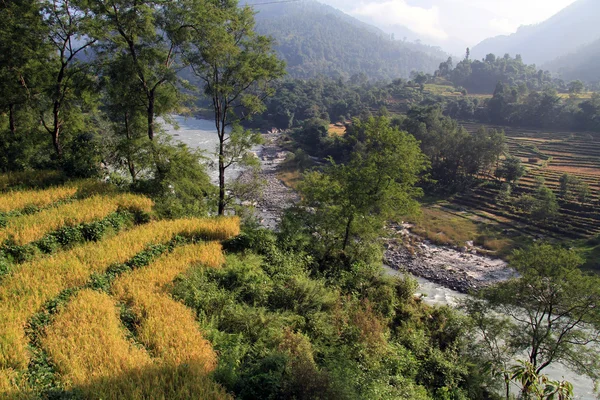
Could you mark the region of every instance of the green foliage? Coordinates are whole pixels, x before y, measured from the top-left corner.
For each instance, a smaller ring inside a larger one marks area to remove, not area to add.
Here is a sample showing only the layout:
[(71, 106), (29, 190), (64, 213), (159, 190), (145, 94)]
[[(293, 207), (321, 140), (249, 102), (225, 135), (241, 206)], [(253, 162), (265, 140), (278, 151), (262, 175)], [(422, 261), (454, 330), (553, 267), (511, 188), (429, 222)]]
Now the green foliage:
[(19, 245), (9, 242), (4, 243), (0, 249), (0, 258), (5, 256), (11, 259), (15, 263), (20, 263), (29, 260), (40, 253), (50, 254), (62, 249), (67, 249), (87, 241), (96, 241), (100, 240), (106, 236), (119, 231), (134, 224), (140, 222), (135, 215), (127, 211), (119, 211), (108, 216), (102, 220), (70, 226), (65, 226), (53, 232), (49, 233), (42, 238), (32, 243), (24, 245)]
[(564, 381), (557, 381), (551, 380), (545, 375), (537, 373), (533, 365), (526, 361), (520, 361), (518, 365), (514, 366), (511, 370), (511, 380), (518, 382), (522, 388), (523, 397), (527, 399), (553, 400), (555, 399), (562, 400), (566, 400), (574, 398), (573, 390), (573, 386), (570, 382)]
[(403, 122), (401, 126), (419, 140), (423, 152), (431, 161), (431, 177), (438, 187), (445, 191), (454, 191), (463, 189), (468, 183), (480, 174), (488, 174), (498, 162), (499, 158), (506, 150), (505, 136), (503, 132), (495, 130), (479, 129), (475, 134), (471, 135), (453, 119), (442, 114), (442, 109), (438, 106), (430, 106), (426, 107), (414, 107), (409, 111), (408, 116)]
[(204, 159), (200, 151), (189, 149), (186, 144), (179, 143), (173, 146), (167, 137), (153, 144), (154, 160), (157, 170), (150, 179), (138, 179), (134, 185), (134, 189), (150, 195), (155, 201), (155, 210), (161, 216), (169, 218), (176, 218), (190, 216), (204, 216), (214, 207), (214, 198), (215, 190), (211, 183), (204, 164), (202, 163)]
[(333, 263), (337, 260), (342, 263), (338, 267), (351, 265), (356, 261), (372, 262), (381, 257), (381, 250), (377, 248), (377, 242), (388, 219), (416, 212), (418, 205), (415, 199), (422, 192), (415, 186), (428, 163), (420, 150), (417, 141), (407, 133), (391, 127), (389, 121), (384, 116), (365, 121), (355, 120), (344, 139), (352, 154), (346, 164), (338, 164), (331, 160), (331, 164), (322, 170), (306, 173), (299, 188), (303, 207), (289, 213), (283, 225), (284, 240), (290, 243), (310, 243), (311, 250), (321, 260), (330, 259)]
[(513, 184), (519, 180), (524, 174), (526, 170), (521, 161), (519, 157), (507, 157), (502, 163), (502, 165), (496, 170), (495, 175), (497, 177), (504, 180), (509, 183)]
[(559, 194), (562, 200), (569, 201), (576, 200), (581, 203), (585, 203), (591, 196), (591, 192), (588, 184), (577, 177), (569, 174), (563, 174), (559, 180), (560, 185)]
[(541, 89), (547, 84), (553, 82), (549, 73), (538, 69), (533, 65), (526, 65), (519, 56), (512, 58), (508, 55), (501, 57), (497, 57), (493, 54), (489, 54), (484, 60), (471, 60), (466, 58), (458, 63), (454, 69), (452, 67), (452, 58), (441, 64), (436, 75), (450, 80), (455, 86), (460, 86), (466, 88), (469, 93), (493, 93), (498, 83), (509, 84), (517, 86), (522, 85), (531, 90)]
[(461, 319), (449, 309), (438, 312), (424, 306), (414, 298), (415, 281), (383, 277), (380, 267), (357, 264), (341, 275), (320, 278), (312, 273), (314, 258), (283, 250), (273, 233), (263, 229), (250, 229), (224, 245), (227, 250), (237, 254), (229, 254), (225, 268), (216, 269), (196, 267), (177, 280), (172, 292), (174, 296), (196, 311), (199, 320), (219, 354), (219, 365), (214, 377), (238, 398), (368, 399), (372, 398), (391, 399), (400, 398), (423, 399), (438, 398), (439, 393), (449, 393), (450, 398), (466, 398), (467, 393), (483, 393), (480, 386), (466, 386), (467, 369), (458, 366), (470, 364), (463, 358), (459, 361), (457, 357), (462, 353)]
[[(260, 135), (243, 129), (239, 123), (264, 110), (264, 98), (272, 94), (271, 83), (284, 75), (284, 65), (272, 51), (273, 40), (269, 37), (256, 34), (254, 30), (254, 11), (248, 6), (238, 7), (237, 2), (228, 1), (219, 3), (208, 2), (190, 3), (189, 13), (208, 14), (207, 18), (190, 22), (190, 37), (184, 52), (184, 58), (189, 64), (212, 108), (219, 144), (217, 149), (219, 181), (218, 214), (223, 215), (228, 202), (226, 197), (225, 178), (226, 170), (232, 165), (251, 161), (248, 152), (253, 146), (260, 143)], [(231, 132), (227, 131), (228, 127), (232, 128)]]
[[(599, 378), (598, 357), (600, 350), (595, 339), (600, 331), (600, 314), (597, 307), (600, 300), (600, 282), (597, 276), (584, 274), (579, 268), (582, 261), (575, 251), (544, 244), (538, 244), (529, 249), (515, 251), (510, 264), (520, 274), (520, 278), (496, 284), (480, 292), (476, 298), (467, 300), (465, 308), (474, 321), (473, 327), (479, 354), (483, 355), (482, 359), (497, 374), (503, 375), (505, 381), (512, 380), (506, 371), (510, 370), (515, 355), (527, 354), (528, 369), (538, 375), (551, 364), (560, 363), (595, 380)], [(523, 385), (523, 389), (526, 394), (535, 379)], [(503, 314), (507, 317), (496, 317)]]

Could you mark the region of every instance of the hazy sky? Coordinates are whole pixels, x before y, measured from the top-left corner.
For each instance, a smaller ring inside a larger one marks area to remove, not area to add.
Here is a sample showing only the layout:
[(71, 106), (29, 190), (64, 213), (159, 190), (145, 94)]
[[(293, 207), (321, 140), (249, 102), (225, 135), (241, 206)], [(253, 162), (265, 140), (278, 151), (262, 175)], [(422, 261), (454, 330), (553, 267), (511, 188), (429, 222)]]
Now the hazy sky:
[(487, 37), (515, 32), (520, 25), (526, 25), (540, 22), (548, 18), (576, 0), (322, 0), (322, 1), (366, 22), (374, 23), (381, 27), (385, 27), (393, 25), (403, 25), (415, 32), (430, 38), (437, 42), (441, 42), (458, 39), (471, 47)]

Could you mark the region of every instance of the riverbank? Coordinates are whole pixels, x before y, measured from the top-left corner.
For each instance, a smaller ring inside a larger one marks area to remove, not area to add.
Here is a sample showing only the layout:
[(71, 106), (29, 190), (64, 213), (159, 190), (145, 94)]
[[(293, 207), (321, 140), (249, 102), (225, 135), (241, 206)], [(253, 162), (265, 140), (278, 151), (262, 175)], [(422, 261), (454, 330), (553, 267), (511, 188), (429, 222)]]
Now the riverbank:
[[(502, 260), (494, 259), (479, 253), (477, 248), (473, 246), (458, 249), (446, 246), (438, 246), (410, 232), (411, 225), (405, 224), (392, 227), (395, 237), (386, 241), (386, 249), (384, 257), (385, 264), (398, 271), (405, 272), (461, 293), (476, 291), (484, 287), (516, 276), (515, 272)], [(263, 134), (266, 143), (256, 152), (261, 164), (260, 178), (266, 182), (263, 195), (257, 205), (257, 215), (262, 225), (274, 230), (280, 221), (284, 210), (299, 201), (299, 195), (285, 184), (276, 176), (289, 153), (277, 144), (278, 134)]]
[(274, 133), (267, 133), (262, 135), (265, 143), (257, 150), (257, 155), (260, 161), (261, 166), (259, 178), (265, 182), (262, 195), (257, 202), (256, 209), (256, 213), (259, 220), (262, 225), (270, 229), (276, 229), (278, 224), (285, 209), (291, 207), (300, 200), (298, 194), (292, 189), (286, 186), (277, 176), (281, 165), (290, 153), (280, 147), (276, 142), (280, 134)]
[(505, 261), (488, 257), (479, 253), (478, 249), (472, 245), (458, 249), (444, 246), (438, 246), (411, 233), (409, 224), (394, 226), (395, 238), (388, 240), (386, 244), (385, 259), (386, 264), (395, 269), (406, 272), (462, 293), (468, 293), (504, 280), (510, 279), (517, 276), (516, 272), (507, 265)]

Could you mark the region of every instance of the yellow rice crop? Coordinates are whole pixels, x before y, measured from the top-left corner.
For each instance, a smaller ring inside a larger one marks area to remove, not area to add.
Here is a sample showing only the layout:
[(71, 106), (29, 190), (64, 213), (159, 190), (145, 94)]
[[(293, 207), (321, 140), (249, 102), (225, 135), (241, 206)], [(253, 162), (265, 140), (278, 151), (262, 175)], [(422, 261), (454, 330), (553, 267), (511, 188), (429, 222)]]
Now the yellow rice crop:
[(150, 265), (119, 277), (113, 284), (113, 292), (118, 299), (127, 304), (138, 317), (141, 322), (138, 328), (138, 338), (153, 354), (169, 364), (176, 365), (185, 364), (199, 368), (199, 373), (212, 371), (216, 364), (216, 356), (209, 342), (204, 339), (198, 330), (193, 312), (182, 304), (173, 300), (165, 291), (165, 287), (171, 283), (178, 275), (189, 269), (190, 265), (199, 263), (212, 267), (220, 267), (225, 262), (220, 243), (211, 242), (206, 244), (183, 246), (164, 256)]
[(120, 209), (136, 210), (149, 212), (153, 205), (152, 201), (146, 197), (129, 194), (123, 194), (110, 197), (98, 195), (75, 202), (44, 210), (36, 214), (26, 215), (9, 219), (6, 227), (0, 230), (0, 244), (11, 237), (17, 245), (23, 245), (42, 238), (47, 233), (58, 229), (68, 224), (75, 225), (101, 219)]
[(14, 172), (6, 174), (0, 174), (0, 190), (4, 190), (12, 186), (15, 186), (24, 183), (31, 185), (31, 184), (35, 185), (42, 184), (49, 181), (56, 181), (60, 179), (62, 175), (59, 171), (42, 170), (40, 171), (30, 171)]
[(175, 398), (224, 399), (228, 397), (219, 386), (206, 377), (200, 376), (191, 376), (184, 381), (180, 375), (186, 375), (187, 367), (179, 367), (154, 360), (142, 349), (135, 347), (127, 338), (119, 320), (116, 304), (108, 295), (90, 290), (82, 290), (66, 307), (48, 328), (42, 344), (55, 364), (64, 385), (67, 389), (77, 389), (87, 398), (140, 399), (144, 398), (161, 399)]
[(24, 333), (24, 326), (28, 318), (38, 311), (45, 302), (55, 297), (64, 289), (84, 285), (92, 273), (104, 273), (111, 264), (125, 262), (150, 244), (165, 242), (177, 234), (194, 234), (210, 240), (224, 240), (239, 233), (239, 220), (235, 218), (223, 218), (221, 219), (189, 219), (153, 222), (133, 229), (98, 243), (89, 243), (66, 252), (59, 253), (43, 259), (22, 264), (12, 274), (5, 277), (0, 286), (0, 369), (5, 368), (24, 369), (28, 363), (27, 342)]
[(5, 212), (22, 209), (30, 205), (38, 207), (42, 207), (47, 206), (55, 202), (66, 199), (75, 195), (78, 190), (77, 186), (74, 185), (70, 186), (63, 186), (40, 190), (29, 190), (8, 192), (0, 194), (0, 212)]
[(152, 361), (149, 355), (142, 349), (134, 347), (127, 339), (119, 318), (118, 310), (115, 303), (107, 294), (87, 289), (79, 292), (68, 304), (47, 329), (47, 334), (41, 344), (48, 353), (55, 364), (65, 383), (72, 385), (79, 386), (97, 378), (123, 374), (132, 370), (150, 365)]

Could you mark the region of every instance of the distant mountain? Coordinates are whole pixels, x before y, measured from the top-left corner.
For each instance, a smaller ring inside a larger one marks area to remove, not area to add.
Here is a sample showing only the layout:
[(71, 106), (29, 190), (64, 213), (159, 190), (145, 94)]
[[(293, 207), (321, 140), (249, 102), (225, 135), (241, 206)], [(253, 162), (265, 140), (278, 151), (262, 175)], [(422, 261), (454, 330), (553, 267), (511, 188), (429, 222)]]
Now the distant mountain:
[(311, 0), (291, 3), (267, 4), (258, 5), (262, 0), (251, 0), (248, 4), (256, 3), (256, 28), (258, 32), (272, 36), (276, 41), (276, 50), (282, 58), (286, 60), (289, 74), (297, 78), (308, 78), (320, 75), (348, 78), (357, 74), (364, 73), (369, 79), (378, 80), (385, 79), (408, 78), (412, 71), (434, 72), (442, 61), (446, 60), (448, 55), (437, 48), (416, 43), (391, 40), (390, 35), (375, 27), (360, 21), (332, 7)]
[(581, 47), (572, 53), (558, 58), (544, 65), (544, 68), (556, 73), (565, 81), (580, 80), (588, 82), (600, 82), (600, 39)]
[(600, 38), (600, 29), (598, 25), (600, 18), (600, 0), (578, 0), (541, 24), (520, 27), (516, 33), (506, 36), (499, 36), (487, 39), (471, 49), (472, 58), (480, 59), (491, 53), (501, 57), (507, 53), (513, 56), (520, 54), (525, 63), (540, 65), (575, 51), (579, 47), (590, 43)]

